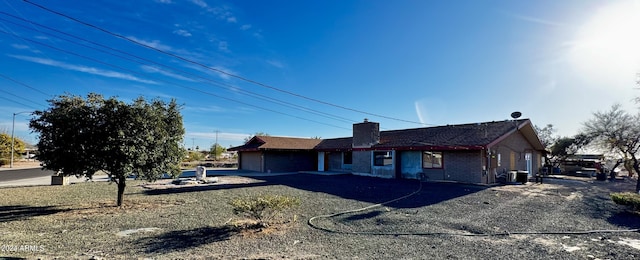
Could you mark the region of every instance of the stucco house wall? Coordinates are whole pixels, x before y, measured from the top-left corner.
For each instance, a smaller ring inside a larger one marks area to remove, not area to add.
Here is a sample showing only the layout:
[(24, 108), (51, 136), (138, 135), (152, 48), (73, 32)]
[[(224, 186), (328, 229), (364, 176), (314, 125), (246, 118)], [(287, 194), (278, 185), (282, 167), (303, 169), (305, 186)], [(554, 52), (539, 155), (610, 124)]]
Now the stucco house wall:
[(539, 170), (542, 154), (534, 149), (532, 145), (528, 142), (520, 132), (515, 132), (515, 133), (506, 138), (491, 148), (492, 152), (500, 155), (500, 165), (496, 167), (497, 173), (521, 170), (527, 170), (527, 165), (526, 154), (531, 153), (531, 173), (535, 173)]

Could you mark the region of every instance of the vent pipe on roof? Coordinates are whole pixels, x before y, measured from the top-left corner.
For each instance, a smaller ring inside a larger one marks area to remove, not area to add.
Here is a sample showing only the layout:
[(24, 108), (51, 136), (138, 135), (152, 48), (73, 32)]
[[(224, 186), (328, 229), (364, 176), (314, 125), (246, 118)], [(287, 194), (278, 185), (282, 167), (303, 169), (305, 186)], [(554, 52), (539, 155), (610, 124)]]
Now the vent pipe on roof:
[(522, 116), (522, 113), (518, 111), (516, 111), (511, 113), (511, 117), (514, 119), (515, 131), (518, 131), (518, 126), (516, 120)]

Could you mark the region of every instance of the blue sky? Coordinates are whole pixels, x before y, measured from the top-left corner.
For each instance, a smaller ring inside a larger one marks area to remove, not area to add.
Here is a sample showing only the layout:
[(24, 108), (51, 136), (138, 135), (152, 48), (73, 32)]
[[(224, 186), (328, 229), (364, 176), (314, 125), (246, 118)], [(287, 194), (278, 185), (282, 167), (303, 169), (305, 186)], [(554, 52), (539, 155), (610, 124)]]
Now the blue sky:
[[(13, 113), (47, 109), (47, 98), (65, 93), (80, 95), (94, 92), (128, 101), (140, 96), (168, 100), (174, 97), (183, 107), (186, 146), (210, 147), (216, 141), (225, 146), (242, 144), (244, 138), (256, 132), (282, 136), (334, 138), (351, 135), (351, 124), (367, 118), (381, 123), (383, 130), (510, 119), (511, 112), (518, 111), (538, 125), (553, 124), (560, 135), (574, 135), (594, 111), (607, 109), (618, 102), (631, 111), (638, 108), (631, 100), (640, 94), (636, 83), (640, 60), (640, 1), (409, 1), (366, 0), (362, 1), (222, 1), (200, 0), (76, 1), (3, 0), (0, 6), (0, 131), (11, 131)], [(28, 130), (29, 114), (17, 114), (15, 123), (16, 135), (34, 144), (37, 137)], [(61, 16), (65, 15), (94, 26), (88, 26)]]

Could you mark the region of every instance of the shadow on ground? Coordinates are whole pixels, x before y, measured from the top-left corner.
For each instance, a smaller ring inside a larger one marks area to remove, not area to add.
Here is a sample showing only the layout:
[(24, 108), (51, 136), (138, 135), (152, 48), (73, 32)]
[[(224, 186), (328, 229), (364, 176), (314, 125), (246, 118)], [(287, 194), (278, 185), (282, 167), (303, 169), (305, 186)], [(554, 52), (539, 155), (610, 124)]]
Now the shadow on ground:
[(149, 189), (144, 191), (144, 194), (149, 195), (154, 195), (177, 194), (183, 193), (198, 192), (216, 190), (234, 189), (241, 188), (256, 187), (261, 186), (278, 185), (273, 183), (259, 182), (254, 183), (230, 184), (208, 185), (201, 185), (178, 187), (174, 188), (158, 189)]
[(458, 197), (475, 193), (484, 190), (486, 186), (451, 183), (435, 183), (421, 182), (417, 180), (395, 179), (387, 179), (350, 175), (335, 175), (331, 176), (308, 174), (294, 174), (292, 175), (268, 176), (258, 176), (250, 177), (257, 182), (237, 184), (227, 184), (199, 186), (191, 186), (163, 189), (151, 189), (143, 192), (148, 195), (157, 195), (230, 189), (278, 185), (282, 185), (307, 191), (325, 193), (343, 198), (371, 203), (381, 203), (407, 195), (420, 190), (412, 199), (399, 201), (387, 205), (392, 207), (405, 208), (413, 208), (427, 206)]
[(165, 233), (158, 236), (146, 237), (137, 240), (132, 244), (139, 248), (144, 248), (145, 253), (156, 253), (161, 254), (186, 250), (206, 244), (227, 240), (232, 236), (238, 233), (237, 229), (231, 226), (224, 226), (222, 227), (204, 227), (188, 230), (178, 230)]
[(628, 210), (624, 210), (624, 211), (617, 212), (611, 215), (607, 220), (611, 223), (622, 227), (626, 227), (630, 229), (640, 229), (640, 215), (637, 213), (632, 212)]
[(24, 220), (32, 217), (39, 216), (55, 214), (64, 211), (68, 211), (68, 209), (62, 209), (52, 206), (36, 206), (16, 205), (11, 206), (0, 206), (0, 222), (4, 222)]
[(397, 208), (416, 208), (436, 204), (440, 202), (475, 193), (486, 189), (486, 186), (474, 185), (469, 185), (454, 183), (439, 183), (421, 182), (417, 180), (397, 179), (387, 179), (349, 175), (327, 176), (304, 174), (296, 174), (298, 175), (266, 177), (255, 177), (270, 183), (281, 185), (285, 185), (293, 188), (316, 192), (320, 192), (349, 199), (372, 203), (383, 203), (416, 192), (410, 199), (405, 199), (385, 205)]

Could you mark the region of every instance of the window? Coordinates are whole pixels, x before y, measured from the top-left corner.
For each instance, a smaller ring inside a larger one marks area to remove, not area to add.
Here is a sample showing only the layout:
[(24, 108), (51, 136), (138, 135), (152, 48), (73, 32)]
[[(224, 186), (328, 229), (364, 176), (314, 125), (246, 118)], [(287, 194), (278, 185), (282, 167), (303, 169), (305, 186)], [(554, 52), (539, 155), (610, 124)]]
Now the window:
[(343, 164), (352, 164), (352, 152), (350, 151), (346, 152), (343, 152)]
[(423, 154), (423, 168), (443, 168), (442, 159), (443, 157), (442, 152), (437, 152), (425, 151)]
[(390, 151), (377, 151), (373, 153), (374, 157), (374, 166), (385, 166), (392, 165), (393, 163), (393, 159), (392, 152)]

